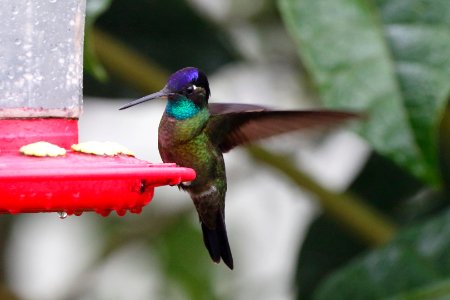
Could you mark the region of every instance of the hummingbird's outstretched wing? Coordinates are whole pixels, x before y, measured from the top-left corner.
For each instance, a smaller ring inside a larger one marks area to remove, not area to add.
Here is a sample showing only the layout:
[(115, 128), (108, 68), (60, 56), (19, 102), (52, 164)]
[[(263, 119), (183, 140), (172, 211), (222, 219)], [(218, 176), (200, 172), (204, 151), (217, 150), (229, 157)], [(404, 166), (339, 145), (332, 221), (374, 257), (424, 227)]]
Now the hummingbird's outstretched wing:
[(222, 152), (226, 152), (239, 145), (265, 138), (275, 135), (297, 130), (330, 126), (360, 116), (356, 113), (342, 111), (322, 110), (287, 111), (274, 110), (261, 106), (246, 104), (216, 103), (209, 103), (209, 109), (211, 116), (206, 129), (207, 132), (214, 144), (218, 145)]

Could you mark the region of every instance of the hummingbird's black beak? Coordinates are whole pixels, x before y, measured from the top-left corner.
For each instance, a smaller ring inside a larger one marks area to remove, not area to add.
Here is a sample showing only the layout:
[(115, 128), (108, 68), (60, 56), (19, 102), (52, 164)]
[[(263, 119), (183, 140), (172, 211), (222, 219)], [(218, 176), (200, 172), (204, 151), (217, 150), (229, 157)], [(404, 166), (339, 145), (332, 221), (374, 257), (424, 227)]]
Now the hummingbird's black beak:
[(171, 92), (166, 88), (163, 88), (162, 90), (155, 93), (153, 93), (143, 97), (130, 102), (119, 108), (119, 110), (127, 109), (128, 108), (144, 102), (156, 99), (166, 99)]

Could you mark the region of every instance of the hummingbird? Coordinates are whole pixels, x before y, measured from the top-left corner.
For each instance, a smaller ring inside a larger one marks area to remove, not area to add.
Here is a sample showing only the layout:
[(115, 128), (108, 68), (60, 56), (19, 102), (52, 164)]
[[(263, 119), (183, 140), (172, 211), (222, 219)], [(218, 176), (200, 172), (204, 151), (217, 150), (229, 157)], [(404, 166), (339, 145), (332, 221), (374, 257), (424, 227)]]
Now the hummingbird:
[(211, 93), (207, 77), (204, 72), (194, 67), (187, 67), (177, 71), (170, 76), (165, 86), (159, 91), (130, 102), (118, 109), (122, 110), (150, 100), (159, 99), (167, 99), (167, 103), (159, 125), (158, 134), (158, 149), (163, 162), (168, 163), (175, 163), (180, 166), (194, 169), (197, 177), (192, 181), (179, 184), (179, 188), (189, 193), (198, 213), (203, 235), (203, 241), (213, 261), (219, 264), (221, 260), (232, 270), (234, 265), (225, 224), (225, 196), (227, 188), (227, 181), (223, 154), (237, 146), (291, 131), (333, 125), (357, 117), (356, 113), (342, 111), (322, 110), (275, 110), (259, 105), (227, 103), (208, 103)]

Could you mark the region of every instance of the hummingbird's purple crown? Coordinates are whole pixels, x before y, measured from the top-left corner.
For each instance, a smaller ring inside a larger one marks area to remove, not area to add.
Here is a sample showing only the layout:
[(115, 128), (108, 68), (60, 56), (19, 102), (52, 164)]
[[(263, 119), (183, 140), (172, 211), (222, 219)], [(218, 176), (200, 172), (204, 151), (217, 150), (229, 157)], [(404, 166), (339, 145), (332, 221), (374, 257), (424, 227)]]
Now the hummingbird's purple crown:
[(171, 75), (168, 81), (167, 86), (171, 91), (180, 91), (189, 84), (193, 84), (197, 86), (205, 89), (207, 93), (208, 98), (210, 94), (209, 84), (206, 76), (203, 72), (198, 69), (194, 67), (187, 67), (182, 69), (181, 69)]

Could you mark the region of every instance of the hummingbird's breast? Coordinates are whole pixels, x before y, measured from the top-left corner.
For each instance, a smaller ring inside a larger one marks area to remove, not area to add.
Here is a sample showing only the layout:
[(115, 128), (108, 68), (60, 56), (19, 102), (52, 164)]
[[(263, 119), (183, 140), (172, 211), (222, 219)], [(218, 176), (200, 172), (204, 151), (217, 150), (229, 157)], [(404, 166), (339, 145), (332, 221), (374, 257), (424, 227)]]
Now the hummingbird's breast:
[(188, 189), (192, 190), (200, 186), (204, 187), (217, 180), (223, 181), (225, 186), (225, 168), (221, 151), (215, 146), (211, 142), (205, 130), (209, 116), (209, 111), (204, 111), (191, 118), (183, 120), (178, 120), (165, 114), (161, 120), (159, 128), (158, 147), (163, 162), (170, 163), (175, 163), (180, 166), (192, 168), (196, 171), (197, 176)]
[(158, 140), (159, 144), (165, 148), (180, 145), (192, 140), (202, 133), (206, 126), (209, 118), (209, 113), (207, 109), (206, 109), (199, 112), (194, 116), (190, 118), (181, 120), (176, 118), (172, 117), (166, 113), (164, 113), (159, 125), (158, 136)]

